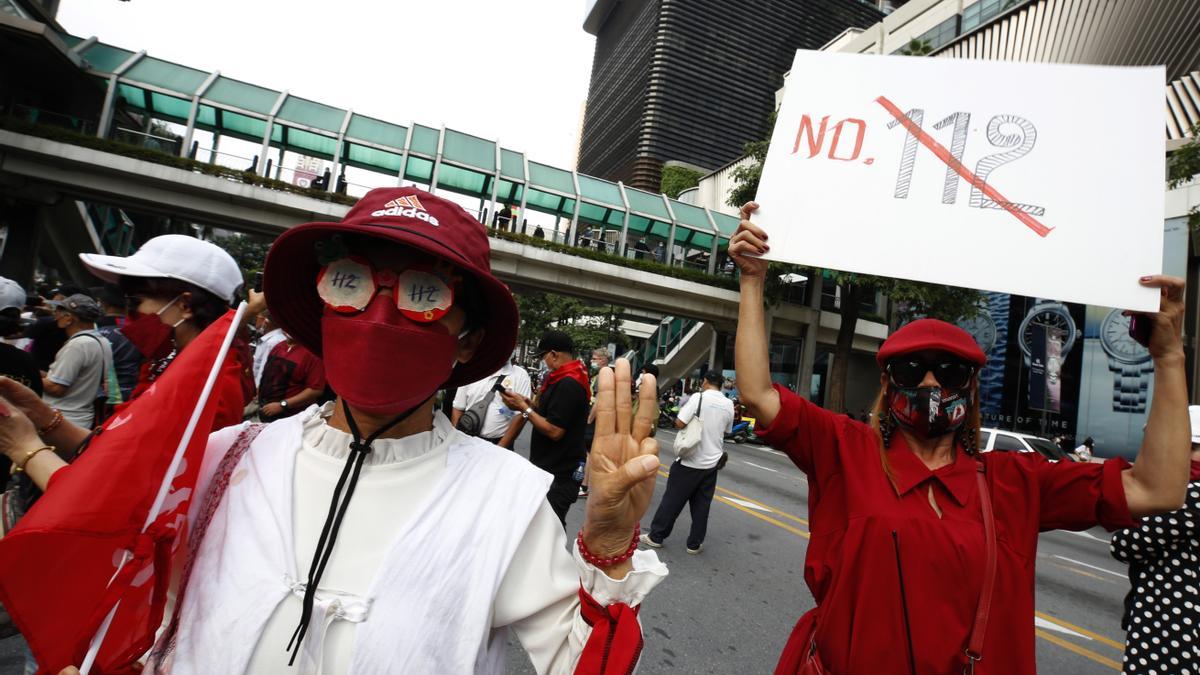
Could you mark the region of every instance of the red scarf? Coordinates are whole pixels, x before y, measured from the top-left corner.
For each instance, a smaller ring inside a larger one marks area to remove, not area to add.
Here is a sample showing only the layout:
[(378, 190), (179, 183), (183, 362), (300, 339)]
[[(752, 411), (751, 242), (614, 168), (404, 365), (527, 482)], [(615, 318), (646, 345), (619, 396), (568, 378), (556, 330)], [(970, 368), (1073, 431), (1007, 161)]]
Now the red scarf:
[(1200, 460), (1191, 460), (1189, 481), (1195, 481), (1200, 478)]
[(580, 608), (583, 619), (593, 630), (583, 649), (575, 670), (575, 675), (624, 675), (634, 671), (644, 646), (640, 625), (637, 617), (639, 608), (633, 608), (623, 603), (614, 603), (603, 607), (581, 587), (579, 591)]
[(564, 379), (568, 378), (573, 379), (579, 383), (586, 391), (590, 392), (590, 385), (587, 372), (580, 360), (573, 360), (549, 373), (543, 382), (538, 393), (543, 394), (552, 385)]

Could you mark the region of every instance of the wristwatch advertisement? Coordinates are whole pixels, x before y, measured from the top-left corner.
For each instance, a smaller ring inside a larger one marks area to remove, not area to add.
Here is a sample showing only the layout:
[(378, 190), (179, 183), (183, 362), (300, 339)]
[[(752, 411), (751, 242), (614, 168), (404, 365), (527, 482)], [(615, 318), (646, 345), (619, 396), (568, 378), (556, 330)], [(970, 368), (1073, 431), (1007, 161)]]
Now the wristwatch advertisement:
[(997, 338), (997, 327), (987, 307), (981, 308), (978, 314), (973, 318), (960, 321), (958, 325), (969, 333), (975, 340), (985, 355), (990, 355), (996, 344)]
[(1146, 411), (1150, 379), (1149, 375), (1154, 371), (1152, 360), (1147, 349), (1132, 338), (1129, 333), (1129, 317), (1124, 315), (1120, 309), (1114, 309), (1106, 315), (1100, 326), (1100, 343), (1108, 359), (1108, 367), (1113, 376), (1113, 399), (1112, 408), (1113, 412), (1142, 413)]
[(1032, 325), (1036, 323), (1054, 329), (1062, 330), (1062, 344), (1059, 358), (1064, 361), (1072, 349), (1078, 336), (1076, 324), (1066, 306), (1062, 302), (1046, 301), (1039, 301), (1026, 315), (1019, 328), (1020, 346), (1025, 367), (1030, 367), (1031, 351)]

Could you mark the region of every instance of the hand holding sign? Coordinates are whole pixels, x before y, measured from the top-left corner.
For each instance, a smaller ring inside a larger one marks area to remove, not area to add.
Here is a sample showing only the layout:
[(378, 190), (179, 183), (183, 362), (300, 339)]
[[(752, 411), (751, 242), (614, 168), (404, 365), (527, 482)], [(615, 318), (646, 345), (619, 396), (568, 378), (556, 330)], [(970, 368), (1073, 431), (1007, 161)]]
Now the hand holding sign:
[(768, 237), (763, 230), (750, 221), (750, 217), (758, 208), (758, 204), (754, 202), (747, 202), (741, 209), (741, 221), (736, 232), (730, 242), (728, 253), (738, 267), (743, 280), (750, 278), (765, 278), (769, 262), (759, 257), (769, 251), (769, 247), (766, 242)]
[(773, 245), (764, 258), (840, 270), (1148, 311), (1157, 308), (1156, 296), (1132, 280), (1161, 270), (1163, 219), (1161, 70), (859, 55), (798, 51), (759, 185), (758, 199), (764, 206), (755, 219)]

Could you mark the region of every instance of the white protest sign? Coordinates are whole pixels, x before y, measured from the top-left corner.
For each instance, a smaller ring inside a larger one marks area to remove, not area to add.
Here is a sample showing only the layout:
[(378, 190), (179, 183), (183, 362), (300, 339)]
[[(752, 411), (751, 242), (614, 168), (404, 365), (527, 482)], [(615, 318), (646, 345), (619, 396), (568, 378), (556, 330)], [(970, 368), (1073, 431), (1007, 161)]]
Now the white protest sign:
[(770, 234), (768, 259), (840, 270), (1143, 311), (1158, 309), (1158, 291), (1139, 286), (1138, 277), (1161, 272), (1164, 217), (1164, 72), (1161, 67), (1126, 68), (847, 54), (799, 51), (795, 59), (757, 193), (761, 207), (754, 220)]

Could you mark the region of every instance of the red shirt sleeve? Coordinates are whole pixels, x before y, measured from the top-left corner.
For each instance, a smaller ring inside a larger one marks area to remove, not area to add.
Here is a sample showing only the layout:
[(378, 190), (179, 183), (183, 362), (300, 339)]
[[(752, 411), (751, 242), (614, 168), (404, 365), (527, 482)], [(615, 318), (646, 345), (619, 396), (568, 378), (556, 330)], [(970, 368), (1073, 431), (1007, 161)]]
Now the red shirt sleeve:
[(814, 472), (820, 454), (833, 451), (837, 443), (837, 415), (806, 400), (780, 385), (773, 385), (780, 396), (781, 409), (769, 426), (755, 425), (755, 433), (769, 445), (785, 452), (799, 468), (807, 474)]
[(1035, 465), (1040, 494), (1040, 511), (1039, 526), (1042, 531), (1057, 529), (1082, 530), (1099, 524), (1110, 531), (1135, 526), (1139, 523), (1131, 516), (1126, 499), (1122, 477), (1122, 472), (1131, 466), (1122, 458), (1112, 458), (1102, 464), (1062, 461), (1055, 463), (1043, 460)]

